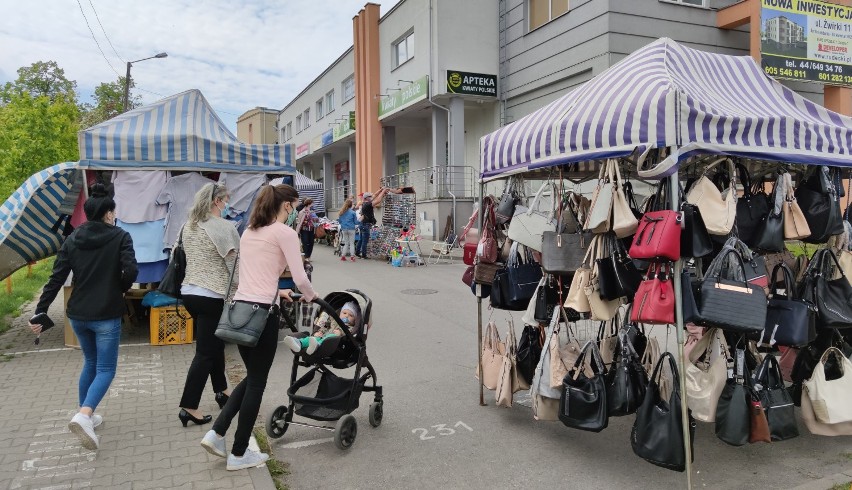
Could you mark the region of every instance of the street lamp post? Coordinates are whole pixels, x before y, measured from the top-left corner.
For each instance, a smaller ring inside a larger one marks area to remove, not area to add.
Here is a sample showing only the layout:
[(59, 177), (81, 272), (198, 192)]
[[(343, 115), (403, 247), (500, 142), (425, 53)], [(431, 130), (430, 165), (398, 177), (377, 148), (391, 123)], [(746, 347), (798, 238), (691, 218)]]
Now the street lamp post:
[(130, 79), (131, 64), (155, 58), (164, 58), (168, 56), (164, 51), (153, 56), (133, 61), (128, 61), (126, 64), (126, 72), (124, 92), (124, 112), (127, 112), (129, 108), (129, 94), (130, 85), (131, 77)]

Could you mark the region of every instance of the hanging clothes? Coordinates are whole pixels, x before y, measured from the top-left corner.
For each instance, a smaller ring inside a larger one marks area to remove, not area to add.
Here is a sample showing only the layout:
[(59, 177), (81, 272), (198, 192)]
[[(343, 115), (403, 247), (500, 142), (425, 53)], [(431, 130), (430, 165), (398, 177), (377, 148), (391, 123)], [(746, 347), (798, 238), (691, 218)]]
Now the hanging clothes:
[(126, 223), (116, 218), (116, 225), (129, 233), (132, 239), (137, 262), (138, 264), (156, 262), (168, 259), (168, 255), (164, 250), (163, 243), (166, 219), (137, 223)]
[(181, 228), (186, 222), (196, 194), (203, 186), (209, 183), (215, 184), (215, 181), (202, 176), (198, 173), (191, 172), (182, 175), (169, 178), (155, 200), (157, 204), (167, 205), (168, 211), (165, 228), (164, 241), (160, 244), (162, 248), (170, 249), (177, 239)]
[(126, 223), (140, 223), (161, 220), (167, 217), (168, 207), (157, 202), (158, 197), (161, 193), (170, 177), (170, 173), (166, 171), (135, 171), (124, 170), (113, 172), (112, 179), (115, 194), (114, 199), (116, 203), (116, 217)]
[(230, 194), (230, 210), (229, 217), (233, 218), (242, 213), (245, 213), (249, 208), (257, 191), (267, 183), (267, 177), (263, 174), (227, 173), (224, 172), (220, 174), (218, 183), (226, 186)]

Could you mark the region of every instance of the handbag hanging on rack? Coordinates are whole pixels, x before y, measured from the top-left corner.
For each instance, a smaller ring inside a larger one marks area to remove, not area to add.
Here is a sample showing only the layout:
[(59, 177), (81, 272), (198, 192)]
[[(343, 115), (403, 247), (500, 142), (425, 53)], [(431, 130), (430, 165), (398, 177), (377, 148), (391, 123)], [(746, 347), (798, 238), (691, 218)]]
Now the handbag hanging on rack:
[(548, 181), (541, 185), (528, 209), (518, 204), (515, 208), (515, 213), (509, 224), (508, 235), (510, 239), (536, 251), (541, 252), (542, 244), (542, 236), (545, 231), (556, 231), (556, 221), (553, 206), (546, 212), (540, 209), (543, 193), (547, 188), (551, 188), (552, 196), (555, 201), (557, 193), (554, 184)]
[(755, 372), (752, 384), (760, 399), (762, 406), (765, 411), (770, 435), (772, 441), (781, 441), (799, 436), (793, 401), (784, 384), (779, 363), (773, 355), (767, 355)]
[(727, 368), (730, 357), (727, 344), (721, 330), (713, 328), (708, 330), (694, 346), (689, 353), (687, 365), (685, 369), (687, 402), (693, 417), (704, 422), (715, 422), (718, 402), (727, 380)]
[(505, 345), (505, 353), (502, 358), (502, 363), (500, 373), (495, 392), (495, 401), (498, 406), (511, 407), (513, 402), (513, 393), (530, 388), (529, 384), (523, 377), (519, 375), (517, 367), (517, 344), (514, 332), (514, 325), (510, 318), (508, 322), (508, 330)]
[(544, 339), (544, 328), (537, 326), (525, 325), (518, 344), (517, 353), (517, 361), (516, 365), (519, 373), (528, 383), (532, 383), (536, 367), (541, 357)]
[(758, 225), (757, 230), (754, 235), (752, 240), (754, 248), (758, 249), (765, 252), (782, 252), (785, 248), (784, 201), (786, 181), (784, 175), (786, 174), (780, 174), (777, 178), (771, 195), (769, 211)]
[[(737, 202), (736, 183), (736, 171), (733, 161), (729, 158), (724, 158), (716, 161), (707, 166), (702, 175), (691, 187), (687, 195), (687, 201), (698, 206), (704, 219), (708, 232), (712, 235), (724, 236), (730, 234), (736, 219)], [(728, 163), (729, 187), (721, 193), (707, 173), (721, 163)]]
[[(699, 307), (700, 325), (718, 327), (731, 332), (742, 333), (761, 332), (765, 323), (767, 303), (765, 293), (762, 287), (749, 283), (745, 280), (736, 280), (735, 270), (745, 277), (745, 268), (742, 258), (735, 249), (724, 248), (714, 261), (722, 261), (715, 271), (712, 264), (701, 284), (700, 291)], [(728, 257), (735, 257), (733, 271), (724, 264)]]
[(681, 256), (698, 258), (703, 257), (709, 254), (713, 251), (713, 243), (706, 227), (699, 208), (695, 205), (689, 203), (684, 200), (681, 205), (682, 217), (684, 226), (681, 235), (681, 248), (680, 252)]
[(631, 315), (631, 321), (640, 323), (653, 324), (673, 324), (675, 320), (675, 302), (672, 278), (671, 264), (666, 264), (655, 263), (649, 269), (645, 278), (640, 285), (634, 299)]
[(788, 173), (783, 174), (784, 181), (785, 199), (783, 210), (784, 220), (784, 237), (788, 240), (801, 240), (810, 236), (811, 232), (806, 219), (796, 199), (792, 182), (792, 176)]
[(586, 251), (581, 267), (575, 272), (570, 285), (567, 297), (564, 303), (564, 308), (569, 308), (578, 313), (587, 313), (591, 312), (591, 306), (588, 297), (585, 292), (586, 288), (591, 285), (592, 269), (600, 241), (600, 236), (595, 236)]
[(542, 234), (541, 255), (541, 266), (545, 272), (555, 274), (570, 274), (576, 271), (582, 264), (585, 254), (592, 239), (592, 234), (582, 231), (578, 224), (577, 217), (570, 205), (566, 203), (565, 207), (560, 213), (556, 231), (546, 231)]
[(629, 338), (627, 330), (621, 329), (618, 334), (618, 339), (615, 365), (608, 371), (606, 379), (608, 416), (622, 416), (635, 413), (643, 401), (648, 380), (647, 375), (641, 363), (640, 359)]
[(509, 301), (515, 304), (523, 303), (526, 307), (533, 298), (538, 284), (542, 278), (542, 274), (541, 267), (533, 259), (532, 255), (527, 248), (523, 248), (523, 255), (518, 244), (514, 242), (509, 260), (506, 265), (508, 273), (510, 287), (508, 297)]
[(667, 209), (668, 203), (666, 188), (668, 183), (664, 180), (659, 183), (657, 192), (650, 210), (645, 213), (639, 223), (629, 251), (630, 257), (634, 259), (659, 260), (666, 260), (675, 261), (679, 259), (681, 254), (680, 248), (681, 238), (681, 213)]
[(512, 219), (516, 206), (519, 201), (517, 189), (522, 188), (522, 184), (519, 177), (510, 176), (507, 181), (500, 199), (497, 205), (495, 212), (496, 223), (500, 225), (505, 225)]
[[(682, 402), (677, 364), (671, 353), (665, 352), (655, 363), (642, 404), (637, 411), (631, 434), (631, 446), (636, 455), (655, 465), (679, 472), (685, 471), (686, 461), (686, 452), (684, 448), (684, 430), (681, 409)], [(668, 361), (673, 378), (671, 394), (666, 401), (663, 397), (660, 388), (660, 380), (663, 371), (662, 364)], [(689, 417), (690, 442), (694, 441), (695, 422)], [(690, 453), (695, 454), (691, 446)]]
[[(770, 283), (770, 298), (768, 302), (766, 320), (764, 328), (759, 337), (758, 344), (788, 346), (805, 346), (816, 338), (816, 306), (808, 301), (798, 298), (791, 270), (783, 263), (775, 266)], [(783, 288), (784, 294), (780, 294), (776, 278), (779, 272), (782, 272)]]
[(804, 241), (811, 243), (826, 243), (830, 236), (842, 232), (839, 226), (842, 222), (838, 193), (832, 181), (828, 166), (819, 166), (805, 179), (800, 182), (795, 194), (798, 204), (805, 218), (811, 233)]
[(487, 195), (483, 200), (483, 226), (480, 239), (477, 246), (476, 259), (481, 263), (493, 264), (497, 262), (498, 258), (498, 251), (496, 237), (493, 198)]
[[(487, 325), (484, 333), (481, 347), (482, 367), (481, 365), (482, 379), (482, 383), (484, 387), (490, 390), (496, 390), (500, 377), (503, 361), (506, 351), (506, 344), (500, 339), (496, 324), (491, 320)], [(478, 365), (475, 374), (476, 379), (480, 379), (480, 368)]]
[(610, 179), (613, 184), (613, 195), (612, 208), (611, 229), (615, 236), (620, 239), (628, 237), (634, 234), (638, 225), (638, 219), (633, 210), (624, 189), (625, 182), (622, 178), (618, 162), (617, 160), (610, 160)]
[(745, 350), (737, 349), (734, 364), (734, 369), (731, 376), (727, 380), (720, 396), (717, 407), (715, 425), (716, 436), (725, 443), (735, 446), (745, 445), (749, 441), (750, 419), (748, 376), (745, 369)]
[(532, 410), (535, 419), (553, 421), (558, 420), (559, 399), (561, 395), (561, 388), (553, 389), (550, 383), (552, 362), (550, 344), (554, 336), (558, 335), (560, 318), (558, 307), (553, 315), (550, 323), (544, 333), (543, 347), (539, 361), (535, 369), (530, 394), (532, 401)]
[[(598, 432), (606, 428), (608, 424), (606, 388), (605, 381), (606, 372), (597, 347), (594, 341), (588, 341), (582, 349), (581, 353), (568, 373), (563, 380), (562, 395), (560, 399), (559, 419), (565, 425), (572, 428), (594, 432)], [(588, 375), (583, 366), (589, 360), (593, 375)]]
[(613, 300), (623, 297), (631, 298), (635, 295), (641, 281), (642, 277), (635, 265), (625, 251), (621, 242), (612, 231), (604, 234), (602, 238), (604, 251), (601, 258), (595, 260), (598, 268), (601, 295), (604, 299)]
[(764, 193), (762, 181), (754, 183), (746, 167), (738, 162), (736, 166), (743, 189), (743, 195), (737, 200), (736, 223), (738, 237), (750, 247), (755, 247), (755, 238), (762, 222), (769, 212), (770, 206), (769, 197)]
[[(814, 303), (817, 308), (817, 326), (821, 328), (847, 328), (852, 327), (852, 288), (841, 267), (834, 252), (830, 249), (821, 249), (816, 252), (812, 258), (800, 287), (802, 298)], [(839, 273), (840, 277), (834, 278)]]
[(590, 231), (594, 233), (603, 233), (611, 229), (612, 208), (614, 199), (615, 187), (611, 173), (611, 164), (612, 160), (608, 160), (600, 169), (598, 182), (592, 196), (590, 208), (587, 218), (584, 224), (584, 230)]
[[(848, 422), (852, 422), (852, 363), (837, 347), (830, 347), (823, 354), (810, 379), (804, 381), (803, 400), (806, 393), (813, 408), (817, 421), (826, 424), (834, 424)], [(825, 366), (828, 356), (833, 356), (841, 367), (841, 377), (834, 379), (828, 379)]]

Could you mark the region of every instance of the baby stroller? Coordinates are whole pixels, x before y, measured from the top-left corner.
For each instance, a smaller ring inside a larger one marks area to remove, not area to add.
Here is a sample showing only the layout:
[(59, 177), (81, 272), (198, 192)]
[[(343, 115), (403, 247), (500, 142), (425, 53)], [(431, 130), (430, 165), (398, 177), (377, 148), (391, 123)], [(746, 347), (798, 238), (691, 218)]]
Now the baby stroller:
[[(380, 426), (383, 416), (382, 386), (377, 385), (377, 374), (367, 358), (366, 345), (367, 336), (370, 326), (371, 300), (364, 293), (354, 289), (329, 293), (325, 298), (312, 301), (344, 332), (343, 336), (325, 339), (313, 354), (307, 356), (304, 352), (294, 355), (291, 376), (290, 387), (287, 391), (289, 405), (278, 406), (266, 419), (266, 433), (271, 438), (280, 438), (285, 434), (290, 424), (333, 431), (335, 445), (342, 450), (348, 449), (354, 443), (357, 433), (357, 421), (351, 413), (358, 407), (361, 392), (375, 392), (374, 399), (369, 408), (369, 425), (376, 427)], [(361, 311), (361, 325), (352, 333), (340, 319), (337, 312), (342, 306), (351, 301), (357, 302)], [(325, 422), (337, 421), (334, 427), (294, 421), (294, 416)], [(332, 369), (341, 370), (355, 366), (354, 378), (350, 379), (335, 375)], [(299, 366), (310, 368), (302, 377), (297, 378)], [(310, 391), (315, 394), (299, 394), (300, 390), (304, 392)], [(294, 300), (301, 296), (293, 293)], [(372, 379), (372, 386), (366, 385)]]
[[(334, 255), (341, 256), (344, 243), (343, 235), (339, 229), (334, 240)], [(357, 247), (360, 240), (360, 230), (356, 228), (354, 238), (353, 248), (357, 251)]]

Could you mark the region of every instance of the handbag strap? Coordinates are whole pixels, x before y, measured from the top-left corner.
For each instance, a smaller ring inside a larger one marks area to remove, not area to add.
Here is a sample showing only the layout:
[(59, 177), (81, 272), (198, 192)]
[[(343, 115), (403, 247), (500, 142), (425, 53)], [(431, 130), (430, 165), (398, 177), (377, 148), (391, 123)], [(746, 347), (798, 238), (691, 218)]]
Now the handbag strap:
[(593, 340), (589, 340), (585, 344), (582, 349), (574, 364), (573, 369), (574, 373), (572, 378), (576, 380), (582, 370), (580, 368), (586, 360), (587, 355), (591, 355), (591, 362), (589, 363), (593, 372), (597, 375), (602, 375), (606, 373), (605, 367), (597, 345)]
[(229, 282), (228, 287), (226, 291), (225, 297), (226, 301), (230, 297), (231, 293), (231, 289), (233, 282), (235, 271), (237, 267), (240, 255), (239, 250), (237, 253), (234, 264), (230, 272)]
[(672, 397), (674, 394), (681, 395), (679, 379), (679, 374), (676, 362), (673, 355), (667, 351), (662, 353), (654, 368), (654, 370), (650, 378), (659, 384), (658, 380), (662, 375), (662, 366), (664, 361), (668, 360), (672, 375)]
[(771, 286), (770, 293), (774, 296), (778, 294), (778, 291), (777, 282), (778, 284), (777, 275), (780, 270), (783, 276), (785, 295), (788, 299), (793, 300), (795, 295), (794, 280), (793, 282), (792, 272), (786, 264), (781, 262), (774, 266), (771, 277)]

